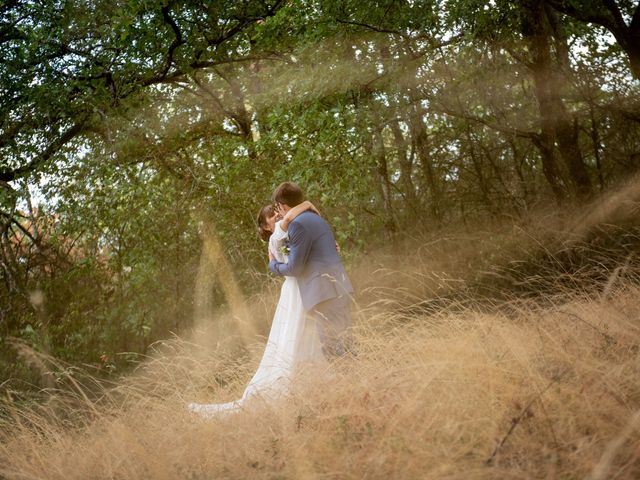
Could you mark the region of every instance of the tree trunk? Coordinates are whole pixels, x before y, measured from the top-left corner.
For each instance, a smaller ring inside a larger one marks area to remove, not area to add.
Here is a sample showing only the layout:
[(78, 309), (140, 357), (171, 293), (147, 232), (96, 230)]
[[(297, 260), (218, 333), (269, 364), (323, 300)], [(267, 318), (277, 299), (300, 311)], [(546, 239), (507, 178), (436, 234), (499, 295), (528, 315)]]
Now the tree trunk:
[(484, 172), (481, 156), (477, 153), (475, 146), (478, 142), (473, 137), (469, 125), (465, 123), (464, 129), (468, 144), (468, 152), (472, 162), (473, 169), (476, 175), (481, 194), (486, 206), (492, 214), (492, 215), (497, 216), (498, 212), (491, 199), (490, 192), (491, 188)]
[(253, 160), (257, 160), (257, 153), (255, 145), (254, 133), (252, 129), (252, 114), (247, 107), (248, 103), (245, 95), (240, 84), (236, 79), (233, 71), (222, 73), (220, 69), (216, 72), (224, 79), (228, 86), (231, 98), (230, 105), (226, 112), (238, 128), (243, 138), (249, 157)]
[(555, 198), (558, 203), (562, 203), (565, 199), (567, 194), (562, 178), (559, 171), (553, 143), (553, 134), (543, 122), (542, 127), (542, 132), (537, 139), (534, 139), (533, 143), (538, 149), (540, 153), (543, 171), (545, 177), (551, 188)]
[(376, 162), (376, 170), (378, 177), (382, 199), (387, 219), (386, 224), (389, 229), (394, 232), (399, 230), (399, 223), (394, 211), (392, 203), (392, 183), (390, 179), (382, 135), (382, 130), (379, 125), (373, 125), (372, 146), (372, 153)]
[(439, 179), (437, 179), (431, 156), (429, 154), (429, 141), (422, 117), (422, 107), (415, 106), (409, 118), (413, 145), (427, 182), (427, 187), (430, 194), (429, 203), (429, 207), (432, 217), (439, 223), (442, 218), (442, 203)]
[(402, 192), (407, 206), (417, 213), (417, 199), (415, 186), (412, 179), (413, 171), (413, 157), (412, 152), (408, 151), (408, 144), (402, 132), (397, 118), (393, 118), (390, 123), (390, 127), (392, 131), (396, 147), (397, 155), (400, 168), (400, 176), (397, 182), (402, 188)]
[[(524, 10), (522, 32), (531, 52), (532, 58), (530, 65), (534, 82), (534, 90), (540, 111), (541, 137), (538, 145), (541, 149), (545, 173), (556, 193), (558, 186), (557, 176), (558, 170), (553, 153), (553, 146), (556, 145), (568, 173), (573, 191), (578, 197), (590, 196), (592, 189), (591, 183), (578, 143), (578, 130), (562, 101), (561, 92), (564, 81), (552, 59), (550, 21), (543, 3), (531, 0), (522, 2)], [(556, 41), (562, 40), (556, 36)]]

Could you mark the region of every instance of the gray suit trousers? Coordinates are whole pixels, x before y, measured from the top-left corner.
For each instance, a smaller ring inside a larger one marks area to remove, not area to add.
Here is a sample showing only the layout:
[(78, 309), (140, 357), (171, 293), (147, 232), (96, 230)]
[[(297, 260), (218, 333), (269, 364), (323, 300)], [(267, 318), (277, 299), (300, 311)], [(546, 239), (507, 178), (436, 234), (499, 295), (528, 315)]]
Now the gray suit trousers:
[(317, 304), (307, 313), (315, 321), (317, 330), (322, 344), (322, 350), (326, 358), (330, 360), (349, 354), (355, 354), (353, 347), (352, 324), (350, 305), (351, 301), (349, 296), (345, 295), (340, 297), (330, 299)]

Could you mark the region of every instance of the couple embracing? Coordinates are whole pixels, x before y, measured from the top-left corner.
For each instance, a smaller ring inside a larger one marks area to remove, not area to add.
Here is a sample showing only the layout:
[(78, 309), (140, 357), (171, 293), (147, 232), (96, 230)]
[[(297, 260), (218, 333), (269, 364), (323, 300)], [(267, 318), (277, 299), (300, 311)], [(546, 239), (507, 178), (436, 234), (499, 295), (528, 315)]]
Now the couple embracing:
[(273, 204), (263, 207), (258, 214), (257, 223), (261, 238), (268, 241), (269, 269), (276, 275), (285, 277), (266, 347), (258, 368), (245, 390), (241, 399), (221, 404), (189, 404), (187, 409), (205, 416), (210, 416), (222, 411), (239, 409), (249, 397), (272, 398), (287, 391), (289, 382), (298, 368), (305, 364), (322, 366), (336, 358), (353, 353), (352, 342), (350, 305), (353, 288), (342, 264), (332, 230), (313, 205), (305, 200), (302, 190), (295, 183), (283, 182), (273, 193)]

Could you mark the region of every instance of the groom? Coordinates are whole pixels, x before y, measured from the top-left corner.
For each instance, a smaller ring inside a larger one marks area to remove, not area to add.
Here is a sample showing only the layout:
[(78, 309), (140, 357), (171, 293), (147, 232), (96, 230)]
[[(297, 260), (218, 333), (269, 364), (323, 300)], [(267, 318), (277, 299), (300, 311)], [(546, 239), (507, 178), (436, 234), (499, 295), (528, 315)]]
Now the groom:
[[(270, 255), (269, 269), (277, 275), (293, 276), (297, 278), (303, 305), (308, 315), (315, 320), (322, 345), (323, 352), (327, 358), (338, 357), (352, 351), (351, 317), (349, 308), (350, 298), (353, 288), (339, 257), (334, 236), (327, 222), (314, 212), (307, 211), (297, 216), (289, 225), (288, 230), (290, 248), (288, 263), (278, 262)], [(304, 201), (303, 191), (294, 183), (284, 182), (273, 192), (273, 200), (283, 214)]]

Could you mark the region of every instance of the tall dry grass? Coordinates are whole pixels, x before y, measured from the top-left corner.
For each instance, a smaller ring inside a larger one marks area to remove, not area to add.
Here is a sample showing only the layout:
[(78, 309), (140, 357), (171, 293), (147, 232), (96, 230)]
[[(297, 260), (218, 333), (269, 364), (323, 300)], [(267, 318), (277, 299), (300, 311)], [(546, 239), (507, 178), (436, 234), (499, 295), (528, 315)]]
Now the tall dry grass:
[[(214, 337), (201, 330), (193, 339), (175, 338), (157, 345), (155, 353), (142, 362), (135, 373), (112, 386), (88, 395), (77, 371), (58, 368), (58, 381), (68, 387), (53, 392), (47, 403), (28, 408), (6, 401), (0, 448), (0, 477), (9, 479), (164, 478), (337, 478), (592, 478), (640, 479), (640, 288), (630, 257), (589, 244), (577, 249), (588, 257), (609, 254), (610, 264), (598, 259), (602, 272), (568, 271), (559, 246), (552, 247), (539, 227), (525, 231), (522, 227), (504, 226), (491, 232), (459, 233), (412, 239), (368, 257), (368, 261), (354, 267), (354, 278), (364, 291), (356, 300), (358, 358), (335, 363), (330, 374), (301, 370), (290, 395), (277, 401), (248, 403), (244, 410), (205, 421), (186, 412), (187, 401), (225, 401), (239, 397), (257, 365), (263, 343), (255, 340), (239, 357), (214, 328)], [(479, 300), (475, 295), (497, 278), (508, 293)], [(573, 276), (572, 281), (548, 279), (555, 291), (543, 288), (538, 296), (531, 295), (544, 275)], [(261, 303), (251, 299), (260, 312), (270, 311), (277, 292), (268, 288)]]

